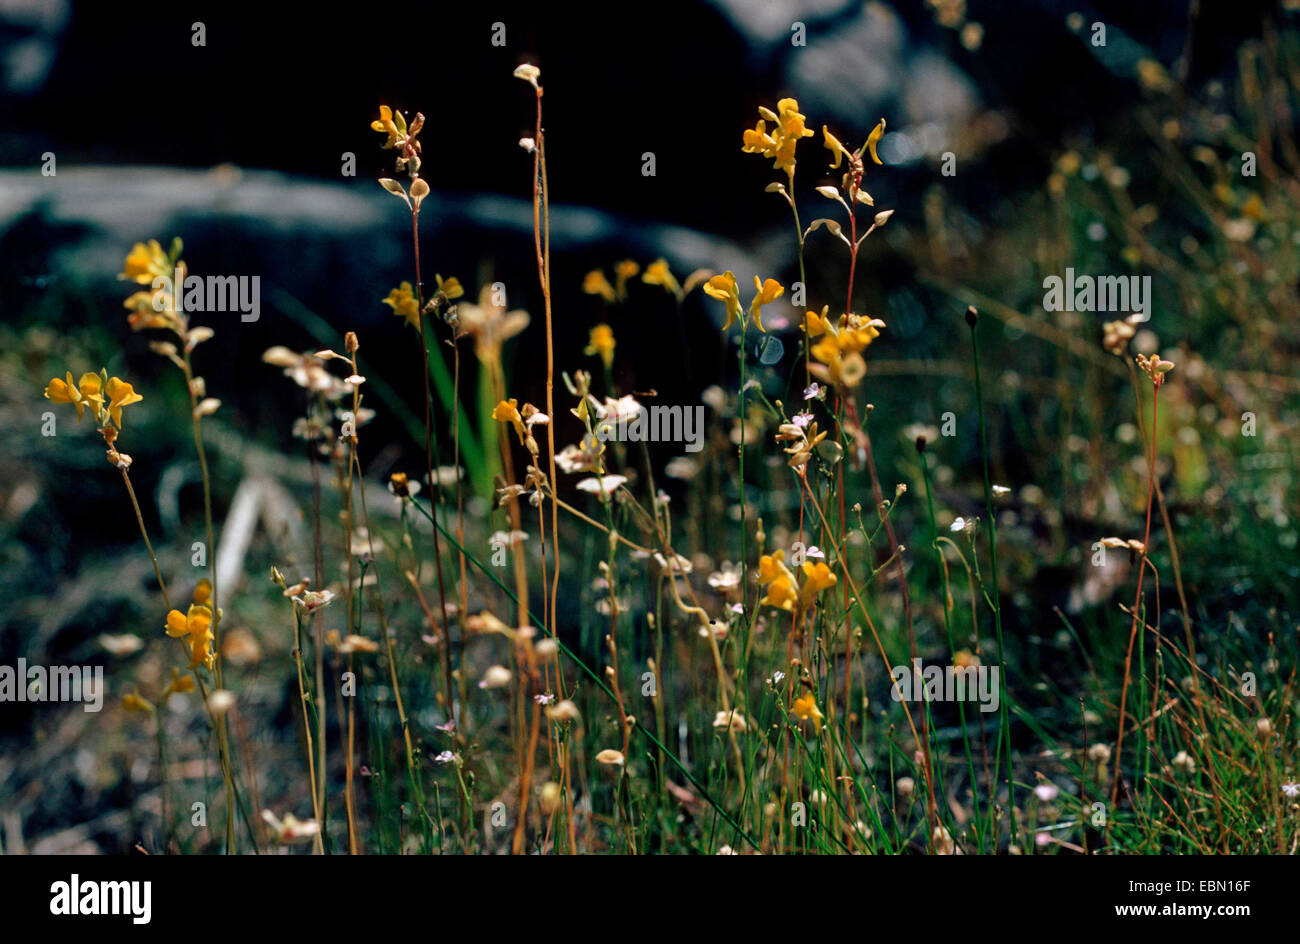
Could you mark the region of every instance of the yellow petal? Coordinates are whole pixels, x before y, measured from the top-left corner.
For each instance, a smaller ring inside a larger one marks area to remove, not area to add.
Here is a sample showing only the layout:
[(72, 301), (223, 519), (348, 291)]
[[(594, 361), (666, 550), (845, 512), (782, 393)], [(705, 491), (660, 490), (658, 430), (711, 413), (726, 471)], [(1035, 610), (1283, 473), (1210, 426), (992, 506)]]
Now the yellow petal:
[(78, 387), (81, 394), (84, 398), (98, 402), (102, 402), (103, 398), (101, 394), (102, 384), (100, 376), (95, 373), (85, 372), (78, 381)]
[(173, 637), (180, 637), (189, 635), (189, 627), (188, 622), (184, 614), (177, 610), (173, 609), (167, 614), (165, 630), (166, 634)]
[(583, 281), (583, 291), (588, 294), (599, 295), (609, 303), (613, 303), (617, 297), (613, 287), (609, 282), (603, 271), (599, 269), (594, 269), (586, 274)]
[(873, 161), (878, 165), (884, 164), (878, 157), (876, 148), (877, 144), (884, 134), (886, 126), (886, 121), (882, 118), (869, 135), (866, 144), (868, 150)]
[(828, 128), (824, 124), (823, 128), (824, 142), (824, 146), (833, 153), (833, 162), (829, 165), (833, 169), (840, 167), (843, 158), (847, 153), (847, 151), (839, 140), (829, 132)]

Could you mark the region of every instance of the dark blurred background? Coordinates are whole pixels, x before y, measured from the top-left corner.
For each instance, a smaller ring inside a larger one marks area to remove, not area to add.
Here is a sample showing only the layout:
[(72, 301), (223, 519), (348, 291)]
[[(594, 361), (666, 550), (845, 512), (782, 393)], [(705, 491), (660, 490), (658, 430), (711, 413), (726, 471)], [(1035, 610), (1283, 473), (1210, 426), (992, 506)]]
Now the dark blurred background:
[[(1018, 197), (1038, 191), (1062, 143), (1107, 137), (1127, 127), (1142, 59), (1159, 62), (1195, 87), (1231, 68), (1241, 38), (1257, 33), (1272, 4), (972, 2), (941, 0), (893, 4), (822, 0), (670, 2), (632, 11), (528, 3), (395, 5), (337, 11), (297, 4), (221, 2), (145, 11), (96, 2), (6, 0), (0, 7), (4, 192), (0, 215), (0, 308), (9, 319), (34, 307), (51, 328), (117, 318), (100, 297), (132, 241), (181, 235), (193, 272), (261, 274), (263, 318), (213, 341), (223, 360), (243, 365), (272, 342), (303, 348), (327, 342), (302, 331), (308, 312), (338, 331), (357, 328), (375, 349), (405, 339), (400, 321), (377, 301), (412, 271), (402, 207), (374, 184), (393, 170), (369, 125), (380, 103), (427, 115), (423, 173), (435, 190), (423, 216), (425, 274), (457, 275), (474, 297), (478, 284), (503, 280), (515, 305), (541, 313), (531, 252), (530, 161), (516, 143), (533, 128), (529, 90), (510, 74), (524, 60), (542, 68), (554, 228), (558, 350), (582, 344), (591, 323), (609, 319), (626, 351), (670, 343), (666, 354), (686, 366), (669, 377), (641, 375), (631, 358), (619, 366), (624, 385), (693, 399), (717, 370), (716, 307), (694, 294), (676, 331), (660, 329), (675, 314), (662, 297), (656, 317), (620, 320), (578, 290), (584, 272), (628, 255), (644, 263), (665, 254), (680, 277), (700, 266), (776, 276), (787, 284), (797, 278), (787, 208), (761, 188), (775, 176), (767, 161), (739, 153), (740, 132), (781, 95), (797, 96), (812, 128), (827, 124), (845, 141), (860, 141), (881, 116), (890, 123), (880, 151), (889, 166), (868, 176), (878, 207), (898, 208), (894, 227), (866, 246), (862, 295), (877, 312), (897, 315), (884, 345), (926, 343), (927, 310), (947, 303), (917, 287), (908, 233), (932, 220), (936, 184), (968, 247), (1013, 217)], [(826, 211), (811, 185), (827, 181), (820, 133), (802, 146), (800, 198), (804, 224)], [(826, 303), (818, 287), (843, 284), (838, 253), (812, 253), (809, 302)], [(227, 390), (225, 400), (253, 420), (269, 420), (265, 402)], [(949, 263), (980, 271), (967, 249), (942, 244)], [(1094, 21), (1107, 24), (1106, 46), (1090, 43)], [(945, 151), (957, 160), (956, 176), (938, 176)], [(56, 156), (58, 177), (41, 177), (45, 153)], [(123, 339), (127, 358), (144, 351), (143, 337)], [(644, 153), (655, 154), (656, 176), (641, 174)], [(355, 176), (343, 176), (344, 155), (355, 155)], [(522, 343), (538, 344), (537, 319)], [(797, 22), (806, 45), (792, 44)], [(198, 23), (206, 45), (192, 44)]]

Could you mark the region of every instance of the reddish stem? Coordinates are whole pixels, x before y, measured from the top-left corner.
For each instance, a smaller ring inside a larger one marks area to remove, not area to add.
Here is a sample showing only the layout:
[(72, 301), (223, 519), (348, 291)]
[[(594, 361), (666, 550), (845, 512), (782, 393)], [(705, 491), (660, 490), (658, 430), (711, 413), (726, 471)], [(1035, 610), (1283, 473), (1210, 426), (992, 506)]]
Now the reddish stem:
[(1129, 685), (1132, 656), (1139, 623), (1139, 608), (1147, 560), (1155, 482), (1155, 455), (1158, 409), (1158, 392), (1162, 381), (1156, 379), (1153, 385), (1153, 410), (1149, 470), (1149, 482), (1144, 535), (1136, 593), (1132, 611), (1132, 621), (1125, 662), (1124, 682), (1122, 686), (1115, 763), (1115, 773), (1111, 795), (1111, 806), (1116, 805), (1122, 772), (1122, 747), (1125, 724), (1126, 698)]

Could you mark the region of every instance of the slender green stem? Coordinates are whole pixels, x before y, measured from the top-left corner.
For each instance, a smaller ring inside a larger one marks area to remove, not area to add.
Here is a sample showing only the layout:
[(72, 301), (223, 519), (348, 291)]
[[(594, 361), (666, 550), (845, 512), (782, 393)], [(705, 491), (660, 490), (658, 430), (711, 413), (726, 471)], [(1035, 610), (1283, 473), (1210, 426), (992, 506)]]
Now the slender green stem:
[(992, 597), (999, 665), (1000, 722), (999, 753), (1005, 744), (1011, 843), (1018, 843), (1019, 834), (1014, 795), (1014, 782), (1009, 713), (1005, 682), (1006, 666), (998, 573), (996, 526), (993, 509), (988, 446), (977, 330), (978, 313), (971, 306), (966, 314), (970, 329), (979, 421), (988, 532), (989, 532)]

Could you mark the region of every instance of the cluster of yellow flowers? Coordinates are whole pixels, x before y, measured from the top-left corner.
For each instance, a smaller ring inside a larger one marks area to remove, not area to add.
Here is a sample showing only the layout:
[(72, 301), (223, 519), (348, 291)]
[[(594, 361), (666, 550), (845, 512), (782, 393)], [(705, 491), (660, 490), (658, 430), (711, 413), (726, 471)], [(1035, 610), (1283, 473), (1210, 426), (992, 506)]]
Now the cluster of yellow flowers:
[(810, 353), (817, 362), (809, 369), (819, 379), (848, 388), (856, 386), (866, 374), (866, 365), (862, 353), (879, 334), (885, 323), (877, 318), (870, 319), (850, 313), (841, 315), (836, 323), (827, 318), (828, 306), (824, 306), (820, 314), (809, 310), (802, 328), (811, 344)]
[(212, 647), (214, 636), (212, 630), (211, 585), (207, 579), (200, 581), (193, 595), (193, 600), (186, 613), (173, 609), (167, 613), (165, 631), (168, 636), (182, 639), (190, 656), (190, 670), (196, 669), (201, 665), (210, 670), (214, 669), (216, 656)]
[[(728, 316), (722, 330), (727, 331), (737, 318), (745, 325), (745, 314), (741, 304), (737, 280), (731, 271), (727, 271), (708, 280), (704, 286), (704, 292), (711, 297), (724, 302)], [(773, 278), (763, 280), (754, 275), (755, 294), (748, 308), (748, 313), (760, 331), (766, 331), (761, 322), (761, 310), (763, 306), (772, 303), (784, 293), (784, 287)]]
[[(599, 268), (591, 270), (584, 278), (582, 288), (585, 293), (600, 296), (608, 303), (622, 302), (628, 299), (627, 283), (641, 271), (636, 260), (626, 259), (614, 264), (614, 283), (610, 282), (604, 271)], [(660, 287), (680, 300), (697, 282), (703, 271), (692, 274), (684, 288), (672, 273), (666, 258), (658, 258), (647, 265), (641, 276), (644, 283)]]
[(818, 595), (836, 584), (837, 577), (824, 562), (806, 562), (799, 568), (804, 578), (801, 585), (794, 574), (784, 562), (784, 550), (777, 550), (773, 554), (760, 556), (759, 567), (759, 583), (766, 588), (766, 594), (759, 604), (798, 614), (806, 612), (815, 602)]
[[(775, 169), (785, 171), (792, 183), (795, 170), (795, 149), (800, 139), (811, 136), (815, 133), (806, 127), (805, 116), (799, 113), (797, 99), (785, 98), (779, 101), (776, 113), (761, 105), (759, 109), (760, 117), (754, 128), (744, 131), (742, 150), (747, 153), (756, 153), (773, 160)], [(771, 132), (767, 130), (768, 121), (772, 123)]]
[[(127, 321), (134, 331), (146, 328), (170, 330), (183, 337), (187, 334), (188, 320), (176, 303), (176, 294), (182, 290), (188, 269), (179, 257), (183, 245), (179, 238), (173, 238), (170, 250), (165, 252), (158, 240), (152, 239), (145, 243), (136, 243), (126, 257), (119, 279), (151, 286), (151, 290), (139, 290), (130, 295), (123, 304), (131, 312)], [(165, 286), (153, 288), (157, 279), (167, 279)]]
[[(692, 273), (683, 285), (672, 272), (666, 259), (661, 257), (648, 264), (642, 273), (639, 263), (632, 259), (621, 260), (613, 265), (614, 280), (612, 284), (604, 270), (599, 268), (589, 271), (583, 279), (582, 290), (587, 294), (600, 296), (609, 305), (628, 301), (628, 283), (640, 273), (643, 283), (660, 287), (679, 302), (696, 286), (713, 275), (712, 270), (700, 269)], [(589, 343), (584, 352), (587, 356), (599, 356), (607, 370), (612, 367), (615, 344), (613, 329), (607, 324), (601, 323), (590, 329)]]
[(88, 405), (101, 428), (112, 426), (122, 429), (122, 408), (142, 401), (143, 397), (135, 392), (131, 384), (115, 376), (109, 377), (105, 369), (98, 373), (84, 372), (74, 385), (71, 372), (66, 372), (66, 379), (52, 378), (46, 387), (43, 395), (55, 403), (71, 403), (76, 407), (79, 424)]

